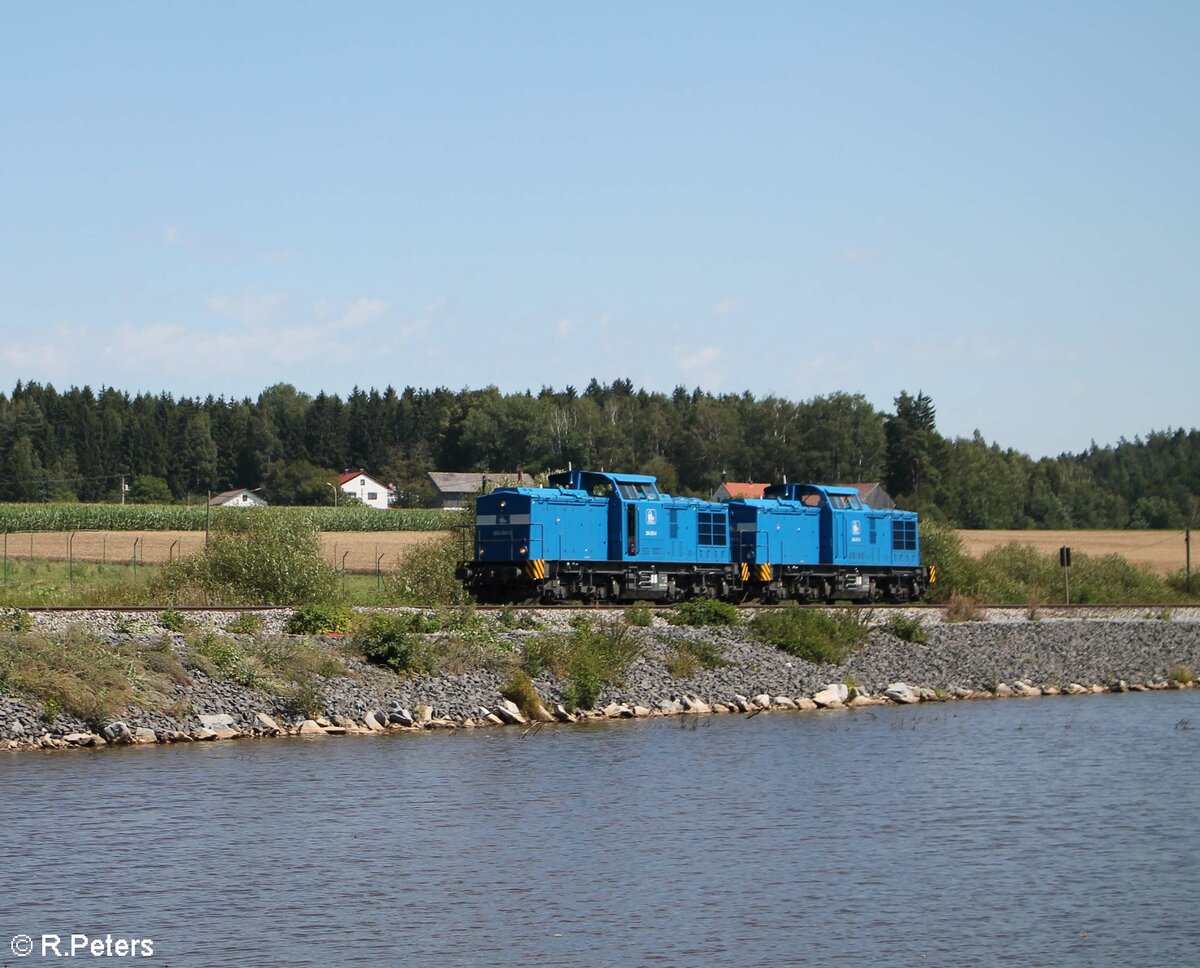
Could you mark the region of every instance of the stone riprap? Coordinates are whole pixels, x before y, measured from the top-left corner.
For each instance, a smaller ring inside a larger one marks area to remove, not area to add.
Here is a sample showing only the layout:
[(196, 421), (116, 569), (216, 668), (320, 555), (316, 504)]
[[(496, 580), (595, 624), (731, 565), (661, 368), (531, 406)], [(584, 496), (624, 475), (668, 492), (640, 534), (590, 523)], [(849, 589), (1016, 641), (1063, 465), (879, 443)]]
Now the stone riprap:
[[(641, 654), (628, 669), (622, 684), (605, 688), (589, 717), (628, 718), (650, 715), (852, 707), (880, 703), (1181, 687), (1170, 680), (1172, 667), (1200, 670), (1200, 622), (1189, 620), (1103, 619), (945, 624), (929, 620), (925, 644), (906, 643), (879, 627), (843, 665), (813, 664), (751, 639), (746, 627), (675, 628), (656, 616), (653, 627), (630, 630), (641, 639)], [(290, 715), (283, 699), (191, 668), (189, 682), (173, 686), (169, 711), (129, 708), (115, 721), (87, 722), (64, 714), (47, 720), (39, 703), (0, 691), (0, 748), (45, 748), (227, 739), (285, 734), (316, 735), (527, 724), (499, 695), (509, 670), (488, 668), (438, 676), (402, 676), (342, 654), (349, 675), (321, 680), (319, 719)], [(151, 615), (125, 619), (97, 611), (81, 619), (102, 642), (159, 641), (165, 633)], [(667, 660), (690, 640), (717, 647), (725, 664), (677, 679), (668, 672)], [(537, 611), (537, 631), (494, 630), (501, 652), (517, 656), (524, 637), (568, 629), (572, 613)], [(561, 706), (563, 684), (554, 678), (538, 678), (533, 685), (546, 704), (534, 719), (571, 721), (578, 717)], [(38, 632), (63, 631), (67, 620), (62, 614), (38, 614)], [(266, 634), (281, 632), (289, 612), (264, 613)], [(215, 613), (188, 617), (221, 628), (229, 616)], [(187, 664), (186, 637), (170, 634), (171, 646)], [(620, 620), (620, 613), (594, 613), (598, 621)], [(332, 650), (337, 641), (316, 639)]]

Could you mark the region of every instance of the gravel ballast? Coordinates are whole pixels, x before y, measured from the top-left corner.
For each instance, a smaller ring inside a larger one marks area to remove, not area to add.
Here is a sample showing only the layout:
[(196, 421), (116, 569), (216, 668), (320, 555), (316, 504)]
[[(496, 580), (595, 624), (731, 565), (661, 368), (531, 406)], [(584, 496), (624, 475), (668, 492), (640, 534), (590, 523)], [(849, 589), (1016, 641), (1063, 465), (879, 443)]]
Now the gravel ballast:
[[(863, 702), (878, 700), (891, 683), (903, 682), (932, 698), (1003, 695), (1014, 682), (1035, 691), (1178, 687), (1179, 669), (1200, 670), (1200, 620), (1182, 608), (1169, 619), (1137, 617), (1138, 611), (1017, 622), (1006, 612), (1001, 620), (946, 625), (932, 612), (923, 613), (927, 643), (908, 643), (875, 626), (867, 642), (842, 665), (815, 665), (753, 640), (745, 627), (675, 628), (657, 616), (652, 627), (632, 629), (642, 642), (641, 655), (630, 665), (622, 684), (605, 688), (596, 706), (615, 715), (714, 707), (747, 708), (746, 697), (813, 697), (831, 683), (848, 683)], [(319, 699), (324, 715), (312, 724), (326, 731), (365, 731), (369, 714), (425, 708), (426, 726), (449, 728), (490, 724), (485, 711), (496, 710), (506, 673), (487, 669), (435, 676), (401, 676), (340, 653), (351, 674), (321, 681)], [(298, 730), (300, 722), (276, 696), (191, 669), (190, 682), (173, 685), (168, 710), (129, 708), (119, 720), (148, 743), (209, 737), (211, 717), (227, 716), (232, 735), (259, 735)], [(38, 702), (7, 693), (0, 685), (0, 749), (107, 744), (81, 739), (100, 736), (108, 723), (86, 722), (64, 714), (48, 719)], [(160, 641), (165, 633), (154, 614), (123, 615), (100, 611), (84, 613), (38, 613), (35, 631), (54, 634), (81, 623), (105, 644)], [(677, 679), (668, 674), (666, 660), (688, 639), (717, 645), (726, 664)], [(566, 629), (573, 613), (533, 611), (540, 627), (536, 632), (496, 629), (494, 635), (516, 652), (524, 636)], [(551, 678), (533, 682), (549, 709), (562, 699), (562, 684)], [(281, 633), (290, 611), (262, 612), (265, 635)], [(216, 612), (188, 615), (191, 622), (222, 628), (233, 616)], [(172, 649), (187, 661), (185, 636), (171, 634)], [(331, 650), (340, 650), (338, 641), (317, 639)], [(612, 612), (593, 615), (602, 621), (621, 618)]]

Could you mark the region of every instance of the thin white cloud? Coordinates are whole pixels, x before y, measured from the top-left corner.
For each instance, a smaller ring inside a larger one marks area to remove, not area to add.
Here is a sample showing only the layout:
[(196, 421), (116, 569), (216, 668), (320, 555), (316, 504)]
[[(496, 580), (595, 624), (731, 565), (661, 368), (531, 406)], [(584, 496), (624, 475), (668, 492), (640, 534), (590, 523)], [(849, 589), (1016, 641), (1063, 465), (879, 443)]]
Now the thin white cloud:
[(560, 342), (567, 340), (574, 331), (578, 328), (578, 324), (576, 320), (569, 318), (563, 318), (558, 320), (555, 326), (555, 339)]
[(681, 369), (689, 370), (710, 367), (719, 361), (722, 355), (720, 350), (711, 346), (705, 346), (692, 353), (680, 358), (679, 365)]
[(251, 290), (239, 296), (213, 295), (206, 300), (206, 307), (214, 316), (252, 326), (270, 323), (278, 318), (288, 299), (287, 293), (260, 294)]
[(725, 298), (714, 304), (712, 308), (712, 315), (719, 317), (723, 317), (729, 315), (737, 310), (740, 306), (739, 302), (731, 298)]

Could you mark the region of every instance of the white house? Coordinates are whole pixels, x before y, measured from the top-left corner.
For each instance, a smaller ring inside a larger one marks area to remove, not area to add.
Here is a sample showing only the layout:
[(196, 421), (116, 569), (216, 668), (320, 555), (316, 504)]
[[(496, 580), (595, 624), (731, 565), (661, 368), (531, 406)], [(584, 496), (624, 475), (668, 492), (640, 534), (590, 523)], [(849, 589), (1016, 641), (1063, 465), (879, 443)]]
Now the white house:
[(364, 505), (378, 509), (387, 510), (391, 493), (391, 488), (365, 472), (360, 470), (356, 472), (348, 472), (339, 476), (339, 486), (343, 492), (360, 500)]

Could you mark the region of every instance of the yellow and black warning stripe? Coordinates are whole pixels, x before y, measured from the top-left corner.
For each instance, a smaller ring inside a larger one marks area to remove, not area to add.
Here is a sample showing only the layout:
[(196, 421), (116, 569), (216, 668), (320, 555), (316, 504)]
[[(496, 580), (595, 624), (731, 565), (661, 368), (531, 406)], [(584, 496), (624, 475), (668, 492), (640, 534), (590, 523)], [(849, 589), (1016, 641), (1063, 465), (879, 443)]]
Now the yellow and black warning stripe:
[(772, 579), (772, 566), (768, 564), (758, 564), (754, 566), (755, 572), (754, 576), (757, 581), (764, 582), (770, 582)]
[(525, 561), (525, 572), (528, 578), (532, 580), (544, 580), (546, 577), (546, 564), (545, 560), (539, 559)]
[(930, 565), (928, 568), (928, 581), (930, 585), (937, 582), (937, 570), (935, 565)]
[(748, 581), (749, 577), (749, 564), (743, 561), (740, 565), (740, 577), (742, 582)]

